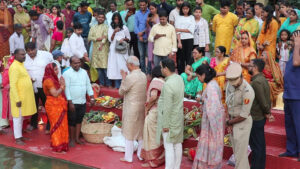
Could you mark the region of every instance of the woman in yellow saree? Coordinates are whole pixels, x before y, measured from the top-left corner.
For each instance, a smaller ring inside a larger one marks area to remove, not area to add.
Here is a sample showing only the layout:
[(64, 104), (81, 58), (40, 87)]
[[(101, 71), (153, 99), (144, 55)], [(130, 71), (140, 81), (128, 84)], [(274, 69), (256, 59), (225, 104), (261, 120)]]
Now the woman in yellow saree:
[[(238, 43), (241, 37), (241, 32), (243, 31), (247, 31), (249, 32), (251, 36), (253, 41), (256, 41), (257, 35), (258, 37), (259, 29), (259, 25), (258, 21), (254, 18), (255, 12), (253, 7), (246, 9), (246, 18), (242, 18), (239, 22), (235, 30), (234, 36), (233, 38), (233, 42), (231, 48), (232, 49), (234, 49)], [(252, 43), (255, 49), (256, 47), (256, 46), (254, 42)]]
[(50, 128), (51, 143), (52, 151), (60, 153), (65, 152), (69, 149), (68, 145), (69, 141), (68, 127), (67, 114), (67, 102), (64, 93), (65, 84), (63, 78), (58, 81), (58, 66), (54, 63), (50, 63), (46, 66), (43, 81), (43, 87), (45, 94), (47, 98), (46, 100), (45, 107), (50, 123), (51, 129)]
[(226, 73), (226, 69), (230, 62), (229, 63), (230, 59), (227, 57), (226, 52), (226, 48), (223, 46), (218, 46), (215, 51), (215, 57), (211, 59), (210, 65), (216, 72), (217, 73), (215, 79), (217, 82), (221, 90), (222, 94), (222, 102), (224, 105), (225, 101), (225, 85), (226, 79), (225, 75)]
[(253, 43), (250, 33), (246, 31), (242, 31), (241, 36), (241, 38), (237, 45), (233, 51), (230, 57), (230, 59), (233, 63), (234, 62), (240, 63), (243, 69), (242, 73), (244, 78), (247, 82), (250, 82), (251, 78), (251, 76), (248, 71), (248, 66), (251, 60), (257, 58), (257, 55), (252, 43)]
[(30, 18), (29, 14), (24, 11), (24, 9), (21, 4), (18, 4), (16, 7), (16, 12), (14, 16), (14, 24), (21, 24), (23, 28), (22, 33), (22, 34), (24, 38), (24, 43), (26, 43), (30, 41), (30, 37), (29, 34), (31, 27)]
[(262, 53), (262, 58), (265, 62), (265, 67), (263, 71), (263, 73), (265, 77), (268, 81), (270, 87), (270, 91), (272, 107), (274, 107), (276, 106), (276, 102), (278, 95), (284, 91), (283, 84), (284, 86), (283, 78), (279, 65), (273, 58), (273, 57), (271, 54), (271, 52), (266, 52), (266, 51)]

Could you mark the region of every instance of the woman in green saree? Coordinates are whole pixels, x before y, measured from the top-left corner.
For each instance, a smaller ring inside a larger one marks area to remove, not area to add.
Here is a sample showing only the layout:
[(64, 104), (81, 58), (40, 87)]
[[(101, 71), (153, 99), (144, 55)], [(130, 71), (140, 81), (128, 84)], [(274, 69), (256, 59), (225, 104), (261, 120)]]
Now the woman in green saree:
[(23, 5), (18, 4), (16, 7), (16, 12), (14, 16), (14, 24), (21, 24), (23, 27), (22, 34), (24, 38), (24, 43), (26, 43), (30, 41), (30, 37), (29, 34), (31, 27), (30, 21), (30, 17), (28, 13), (25, 12), (23, 7), (21, 6)]
[(205, 48), (203, 47), (196, 47), (192, 52), (193, 57), (190, 62), (186, 67), (185, 69), (185, 73), (182, 73), (181, 76), (183, 78), (185, 86), (185, 97), (190, 98), (194, 98), (197, 94), (203, 90), (203, 85), (198, 79), (195, 73), (196, 69), (201, 65), (204, 63), (208, 64), (209, 66), (210, 62), (210, 58), (205, 56)]

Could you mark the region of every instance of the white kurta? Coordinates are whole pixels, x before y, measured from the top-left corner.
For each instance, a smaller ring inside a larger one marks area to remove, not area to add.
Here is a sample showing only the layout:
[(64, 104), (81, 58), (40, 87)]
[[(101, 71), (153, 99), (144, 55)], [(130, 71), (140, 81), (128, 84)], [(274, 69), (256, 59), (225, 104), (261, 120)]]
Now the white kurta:
[(128, 57), (128, 53), (124, 54), (117, 53), (115, 50), (116, 42), (118, 40), (120, 40), (124, 38), (128, 38), (130, 41), (130, 34), (127, 27), (123, 25), (123, 29), (116, 33), (114, 39), (112, 40), (111, 38), (113, 34), (114, 30), (110, 25), (108, 32), (108, 39), (111, 43), (110, 46), (110, 50), (108, 58), (108, 62), (107, 75), (109, 79), (118, 80), (122, 79), (122, 77), (120, 73), (121, 70), (128, 71), (126, 64), (126, 61)]

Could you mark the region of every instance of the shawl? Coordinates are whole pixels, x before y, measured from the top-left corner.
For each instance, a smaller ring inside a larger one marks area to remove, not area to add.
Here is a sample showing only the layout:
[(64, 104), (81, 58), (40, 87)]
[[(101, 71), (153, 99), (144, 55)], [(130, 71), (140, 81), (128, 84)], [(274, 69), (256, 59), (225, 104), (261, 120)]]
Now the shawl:
[(44, 17), (44, 14), (41, 14), (38, 19), (39, 20), (33, 21), (33, 22), (38, 25), (39, 25), (40, 32), (42, 37), (42, 41), (45, 41), (46, 40), (48, 35), (48, 31), (46, 27), (46, 26), (43, 21)]
[(164, 84), (164, 81), (160, 79), (156, 78), (154, 78), (151, 82), (148, 89), (147, 94), (147, 100), (148, 102), (151, 96), (151, 92), (154, 90), (157, 90), (158, 92), (158, 96), (160, 96), (161, 91)]
[(55, 74), (53, 65), (52, 64), (54, 63), (50, 63), (46, 66), (44, 75), (43, 80), (43, 84), (44, 82), (44, 81), (48, 79), (52, 80), (52, 83), (53, 81), (55, 87), (57, 88), (55, 89), (59, 89), (60, 87), (60, 85), (59, 80), (57, 75)]
[(283, 89), (283, 85), (284, 83), (282, 73), (278, 64), (273, 57), (270, 52), (266, 52), (267, 56), (266, 66), (267, 65), (268, 65), (270, 69), (269, 71), (273, 74), (272, 75), (274, 81), (277, 85), (282, 87)]

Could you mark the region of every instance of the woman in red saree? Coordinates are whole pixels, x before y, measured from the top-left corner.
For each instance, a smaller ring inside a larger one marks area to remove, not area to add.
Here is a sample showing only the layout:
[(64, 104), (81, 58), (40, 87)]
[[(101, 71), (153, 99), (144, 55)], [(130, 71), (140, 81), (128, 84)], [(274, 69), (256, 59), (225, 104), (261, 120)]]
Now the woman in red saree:
[(13, 32), (13, 21), (11, 13), (8, 11), (6, 2), (2, 0), (0, 0), (0, 47), (1, 45), (0, 52), (0, 60), (2, 60), (4, 56), (6, 56), (10, 54), (9, 42), (9, 38), (10, 36)]
[(59, 70), (58, 66), (54, 63), (50, 63), (46, 66), (43, 81), (43, 89), (45, 94), (47, 98), (46, 100), (45, 107), (50, 123), (50, 127), (51, 145), (53, 152), (64, 152), (68, 151), (69, 136), (68, 132), (67, 109), (67, 102), (64, 93), (65, 84), (63, 78), (59, 80), (57, 75)]
[(284, 83), (283, 78), (279, 65), (273, 58), (274, 58), (271, 53), (272, 52), (268, 52), (264, 51), (262, 54), (262, 58), (265, 62), (265, 67), (263, 71), (263, 73), (265, 77), (268, 81), (270, 87), (270, 91), (272, 107), (275, 107), (278, 95), (284, 91)]
[(254, 46), (253, 43), (254, 43), (249, 32), (245, 31), (244, 30), (241, 34), (241, 38), (238, 43), (237, 45), (231, 54), (230, 59), (233, 63), (234, 62), (240, 63), (243, 69), (242, 74), (245, 80), (250, 84), (251, 76), (248, 71), (248, 66), (251, 60), (257, 58), (257, 55), (255, 49), (252, 47)]

